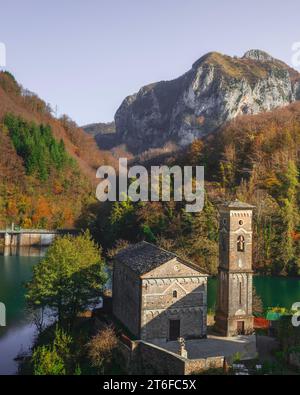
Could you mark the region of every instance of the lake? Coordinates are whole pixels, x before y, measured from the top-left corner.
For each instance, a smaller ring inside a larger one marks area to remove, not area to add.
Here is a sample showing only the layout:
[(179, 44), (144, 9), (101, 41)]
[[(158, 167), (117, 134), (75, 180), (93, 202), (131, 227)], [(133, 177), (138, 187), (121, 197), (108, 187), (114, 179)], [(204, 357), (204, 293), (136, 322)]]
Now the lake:
[(23, 284), (32, 278), (32, 267), (37, 264), (44, 254), (44, 250), (32, 248), (23, 248), (18, 250), (11, 250), (5, 249), (6, 252), (0, 251), (0, 281), (0, 302), (4, 303), (6, 307), (6, 327), (0, 327), (0, 374), (15, 374), (17, 367), (17, 363), (13, 360), (20, 351), (26, 351), (31, 345), (34, 334), (34, 327), (28, 321), (25, 310), (24, 288)]
[[(261, 297), (264, 308), (270, 307), (274, 307), (278, 306), (283, 307), (290, 309), (295, 302), (300, 302), (300, 278), (277, 277), (265, 276), (254, 276), (254, 283), (256, 290), (257, 294)], [(208, 309), (214, 309), (216, 301), (217, 283), (217, 278), (210, 278), (208, 282)]]
[[(0, 327), (0, 374), (16, 374), (17, 364), (14, 359), (20, 351), (27, 351), (31, 344), (34, 336), (34, 328), (30, 323), (25, 311), (24, 289), (23, 284), (31, 278), (32, 272), (32, 267), (39, 262), (45, 251), (36, 249), (23, 249), (16, 251), (5, 251), (5, 256), (0, 254), (0, 302), (5, 303), (7, 311), (7, 327)], [(279, 306), (290, 308), (292, 304), (300, 300), (300, 279), (273, 277), (259, 277), (255, 276), (254, 281), (258, 294), (262, 297), (264, 307)], [(217, 280), (210, 277), (208, 287), (208, 307), (213, 309), (215, 305), (217, 285)]]

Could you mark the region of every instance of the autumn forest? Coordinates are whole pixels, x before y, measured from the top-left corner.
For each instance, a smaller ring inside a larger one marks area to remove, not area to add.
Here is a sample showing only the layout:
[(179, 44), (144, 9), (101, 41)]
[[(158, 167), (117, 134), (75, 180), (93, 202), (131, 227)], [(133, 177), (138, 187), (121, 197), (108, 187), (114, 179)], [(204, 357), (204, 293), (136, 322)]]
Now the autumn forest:
[(187, 213), (184, 209), (184, 202), (144, 202), (134, 203), (130, 201), (100, 204), (95, 199), (95, 171), (102, 163), (115, 165), (119, 154), (99, 149), (95, 141), (66, 116), (56, 118), (51, 107), (33, 94), (24, 90), (9, 72), (0, 72), (0, 227), (5, 228), (13, 222), (23, 228), (88, 228), (109, 257), (124, 244), (145, 239), (177, 253), (213, 273), (217, 272), (218, 252), (218, 218), (217, 205), (224, 200), (237, 198), (255, 205), (255, 237), (254, 266), (257, 271), (265, 274), (300, 275), (300, 213), (299, 209), (300, 197), (299, 171), (300, 167), (300, 103), (296, 102), (284, 108), (253, 116), (242, 116), (226, 124), (218, 132), (195, 141), (186, 149), (174, 151), (162, 160), (167, 165), (205, 165), (206, 194), (204, 211), (196, 214)]

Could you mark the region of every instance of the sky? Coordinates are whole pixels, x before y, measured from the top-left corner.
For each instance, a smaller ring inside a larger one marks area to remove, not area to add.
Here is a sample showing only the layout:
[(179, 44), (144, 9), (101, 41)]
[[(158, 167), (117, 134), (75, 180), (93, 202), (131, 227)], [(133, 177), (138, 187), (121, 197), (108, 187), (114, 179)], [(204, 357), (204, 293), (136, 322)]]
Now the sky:
[(249, 49), (260, 48), (291, 65), (293, 43), (300, 42), (300, 0), (253, 0), (249, 1), (235, 0), (55, 0), (48, 1), (34, 0), (0, 0), (0, 42), (6, 45), (7, 68), (24, 87), (36, 93), (53, 107), (58, 109), (58, 114), (66, 113), (80, 125), (96, 122), (108, 122), (113, 120), (114, 114), (125, 97), (139, 90), (142, 86), (153, 82), (175, 78), (188, 71), (196, 60), (209, 51), (218, 51), (225, 54), (241, 56)]

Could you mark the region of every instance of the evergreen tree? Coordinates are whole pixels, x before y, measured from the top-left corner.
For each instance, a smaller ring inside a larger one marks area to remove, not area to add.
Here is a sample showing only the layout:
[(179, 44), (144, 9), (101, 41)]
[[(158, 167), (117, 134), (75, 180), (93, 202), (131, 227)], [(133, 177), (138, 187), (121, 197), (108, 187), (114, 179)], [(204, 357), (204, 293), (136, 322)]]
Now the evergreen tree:
[(13, 115), (9, 114), (4, 118), (4, 123), (9, 132), (15, 148), (18, 154), (23, 158), (25, 165), (27, 174), (32, 175), (37, 174), (40, 180), (44, 181), (49, 178), (52, 168), (59, 170), (61, 170), (68, 164), (72, 163), (71, 159), (67, 155), (63, 141), (56, 141), (52, 133), (50, 126), (46, 125), (38, 125), (33, 122), (29, 123)]

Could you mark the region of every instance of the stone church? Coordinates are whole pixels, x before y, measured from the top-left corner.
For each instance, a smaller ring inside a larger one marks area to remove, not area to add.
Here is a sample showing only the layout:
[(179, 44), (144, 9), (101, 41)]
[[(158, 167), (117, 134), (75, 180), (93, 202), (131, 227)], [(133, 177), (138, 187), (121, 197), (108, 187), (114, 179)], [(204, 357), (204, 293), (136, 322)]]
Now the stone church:
[[(176, 340), (180, 337), (187, 339), (206, 338), (207, 330), (207, 282), (208, 274), (193, 264), (182, 259), (176, 255), (146, 242), (142, 242), (130, 246), (119, 252), (115, 258), (113, 274), (113, 314), (137, 339), (146, 340)], [(253, 206), (237, 201), (224, 204), (220, 209), (219, 266), (217, 306), (215, 319), (217, 331), (224, 336), (234, 336), (240, 334), (249, 334), (253, 332), (252, 300), (252, 216)]]
[(155, 340), (159, 339), (176, 340), (180, 337), (188, 339), (206, 337), (207, 299), (207, 280), (208, 274), (202, 271), (191, 263), (186, 261), (171, 253), (146, 242), (142, 242), (125, 248), (116, 256), (113, 275), (113, 315), (126, 326), (132, 335), (141, 340)]

